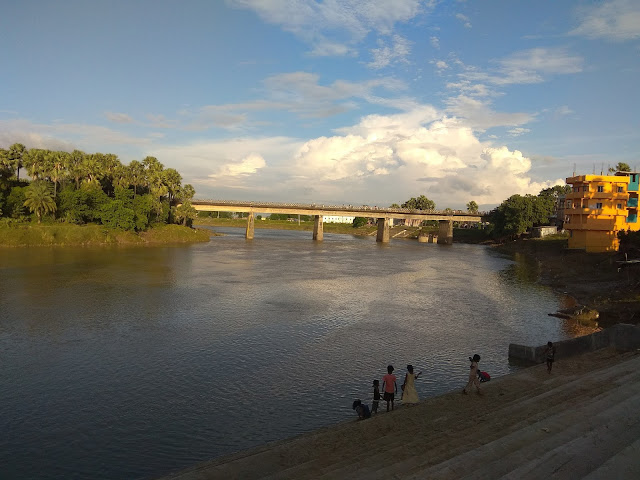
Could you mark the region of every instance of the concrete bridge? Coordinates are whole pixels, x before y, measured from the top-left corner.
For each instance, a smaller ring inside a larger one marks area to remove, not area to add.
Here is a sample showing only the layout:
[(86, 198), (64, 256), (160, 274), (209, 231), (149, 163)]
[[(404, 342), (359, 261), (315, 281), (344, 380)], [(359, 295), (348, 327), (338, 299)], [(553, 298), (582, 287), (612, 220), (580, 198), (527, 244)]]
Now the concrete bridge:
[(439, 232), (436, 243), (443, 244), (451, 244), (453, 240), (453, 222), (481, 222), (481, 213), (472, 214), (459, 211), (431, 211), (415, 210), (404, 208), (382, 208), (365, 206), (301, 204), (285, 203), (213, 200), (195, 200), (191, 203), (197, 211), (216, 211), (248, 213), (246, 232), (246, 239), (254, 239), (254, 215), (258, 213), (272, 214), (270, 213), (305, 215), (314, 216), (313, 240), (323, 241), (323, 216), (348, 216), (372, 218), (377, 218), (377, 242), (388, 243), (390, 238), (390, 219), (429, 220), (439, 221)]

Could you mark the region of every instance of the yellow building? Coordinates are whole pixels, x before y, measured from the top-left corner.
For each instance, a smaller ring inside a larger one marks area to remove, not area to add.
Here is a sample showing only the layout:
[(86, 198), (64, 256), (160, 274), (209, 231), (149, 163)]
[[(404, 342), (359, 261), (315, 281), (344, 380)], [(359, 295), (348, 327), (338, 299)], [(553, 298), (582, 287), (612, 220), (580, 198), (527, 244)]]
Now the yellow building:
[(566, 182), (572, 186), (572, 192), (566, 195), (564, 210), (564, 228), (570, 232), (569, 248), (584, 249), (588, 252), (596, 252), (617, 251), (619, 244), (617, 235), (620, 230), (640, 230), (640, 225), (637, 220), (638, 200), (638, 173), (619, 172), (615, 175), (584, 175), (567, 178)]

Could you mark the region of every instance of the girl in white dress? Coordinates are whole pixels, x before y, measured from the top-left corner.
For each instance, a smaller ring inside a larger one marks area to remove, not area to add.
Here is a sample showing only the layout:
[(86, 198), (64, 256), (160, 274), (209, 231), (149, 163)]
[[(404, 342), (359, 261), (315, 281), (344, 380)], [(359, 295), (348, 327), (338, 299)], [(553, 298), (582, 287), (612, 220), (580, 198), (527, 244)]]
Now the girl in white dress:
[(415, 380), (420, 376), (422, 372), (420, 372), (414, 375), (413, 370), (414, 370), (412, 365), (407, 365), (407, 372), (402, 388), (403, 392), (402, 396), (402, 400), (403, 404), (415, 404), (419, 402), (419, 398), (415, 386)]

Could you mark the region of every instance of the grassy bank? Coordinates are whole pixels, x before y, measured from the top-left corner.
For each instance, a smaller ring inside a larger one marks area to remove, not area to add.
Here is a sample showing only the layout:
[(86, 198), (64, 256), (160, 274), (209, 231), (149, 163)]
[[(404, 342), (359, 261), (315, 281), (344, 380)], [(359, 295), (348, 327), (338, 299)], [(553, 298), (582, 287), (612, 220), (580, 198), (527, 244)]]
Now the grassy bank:
[(204, 242), (209, 240), (210, 232), (190, 228), (177, 225), (164, 225), (155, 227), (145, 232), (138, 234), (134, 232), (110, 229), (100, 225), (80, 225), (58, 224), (40, 225), (24, 224), (0, 225), (0, 247), (47, 246), (82, 246), (115, 244), (132, 245)]

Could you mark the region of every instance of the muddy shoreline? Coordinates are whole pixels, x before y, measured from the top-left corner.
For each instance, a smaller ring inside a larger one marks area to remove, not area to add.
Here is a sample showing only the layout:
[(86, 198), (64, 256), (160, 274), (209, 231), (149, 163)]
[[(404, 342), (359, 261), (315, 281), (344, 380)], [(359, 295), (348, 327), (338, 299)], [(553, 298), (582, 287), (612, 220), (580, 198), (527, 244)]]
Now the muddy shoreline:
[(618, 323), (627, 323), (636, 324), (640, 323), (640, 266), (624, 266), (616, 262), (626, 259), (622, 253), (603, 253), (595, 254), (577, 250), (567, 250), (563, 240), (546, 241), (525, 239), (494, 246), (500, 252), (511, 256), (524, 255), (528, 261), (536, 262), (539, 283), (553, 288), (556, 292), (573, 297), (577, 304), (599, 311), (598, 326), (605, 328)]

